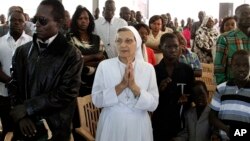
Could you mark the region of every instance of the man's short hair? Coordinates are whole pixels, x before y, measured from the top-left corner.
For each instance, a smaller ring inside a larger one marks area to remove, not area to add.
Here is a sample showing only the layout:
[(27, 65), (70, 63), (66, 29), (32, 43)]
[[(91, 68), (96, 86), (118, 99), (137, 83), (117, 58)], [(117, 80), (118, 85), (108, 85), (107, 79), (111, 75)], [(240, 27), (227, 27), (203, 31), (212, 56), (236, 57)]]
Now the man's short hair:
[(25, 21), (25, 16), (23, 12), (19, 11), (14, 11), (12, 12), (11, 12), (8, 18), (9, 21), (10, 19), (10, 18), (12, 15), (17, 13), (23, 15)]
[(178, 41), (178, 37), (173, 33), (166, 33), (162, 35), (160, 39), (160, 46), (158, 47), (162, 48), (160, 47), (167, 41), (165, 40), (172, 39), (177, 39)]
[(106, 7), (107, 4), (114, 3), (115, 5), (115, 1), (113, 0), (106, 0), (105, 5)]
[(58, 0), (43, 0), (40, 4), (40, 5), (44, 5), (51, 6), (53, 8), (51, 13), (54, 19), (54, 21), (58, 22), (59, 23), (63, 22), (65, 17), (64, 15), (64, 11), (65, 11), (64, 7), (60, 1)]
[(10, 16), (12, 12), (18, 11), (23, 13), (23, 8), (20, 6), (11, 6), (10, 8), (9, 6), (8, 13), (8, 19), (9, 17)]
[(235, 15), (237, 15), (237, 14), (241, 8), (245, 7), (246, 6), (250, 6), (249, 4), (243, 4), (239, 6), (235, 9)]
[(248, 56), (248, 59), (250, 57), (250, 53), (248, 51), (244, 50), (239, 50), (235, 52), (232, 57), (232, 60), (234, 60), (236, 56)]

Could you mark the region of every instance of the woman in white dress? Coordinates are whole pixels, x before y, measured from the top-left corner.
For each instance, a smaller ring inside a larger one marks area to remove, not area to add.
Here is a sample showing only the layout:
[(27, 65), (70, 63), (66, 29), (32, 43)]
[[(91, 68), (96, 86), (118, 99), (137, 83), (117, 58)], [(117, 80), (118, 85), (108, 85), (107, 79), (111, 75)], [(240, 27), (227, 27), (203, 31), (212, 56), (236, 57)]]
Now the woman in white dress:
[(92, 98), (94, 105), (102, 109), (98, 124), (96, 137), (96, 141), (153, 141), (151, 121), (149, 116), (148, 111), (153, 111), (157, 108), (159, 95), (156, 80), (155, 72), (153, 66), (143, 60), (141, 48), (141, 39), (136, 29), (131, 26), (126, 26), (118, 30), (116, 40), (116, 44), (118, 53), (118, 57), (102, 61), (98, 66), (94, 81), (92, 92)]

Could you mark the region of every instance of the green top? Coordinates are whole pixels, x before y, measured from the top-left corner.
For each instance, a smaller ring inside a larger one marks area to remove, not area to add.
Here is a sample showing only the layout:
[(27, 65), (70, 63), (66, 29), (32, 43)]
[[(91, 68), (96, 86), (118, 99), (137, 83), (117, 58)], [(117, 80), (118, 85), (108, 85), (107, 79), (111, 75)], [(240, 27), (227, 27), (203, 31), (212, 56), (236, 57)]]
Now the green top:
[(215, 69), (214, 71), (216, 79), (216, 83), (219, 84), (228, 80), (230, 80), (233, 78), (231, 70), (231, 60), (234, 53), (238, 50), (244, 49), (245, 50), (249, 51), (250, 49), (250, 37), (249, 37), (244, 33), (238, 29), (224, 33), (220, 35), (217, 41), (216, 50), (216, 55), (214, 63)]

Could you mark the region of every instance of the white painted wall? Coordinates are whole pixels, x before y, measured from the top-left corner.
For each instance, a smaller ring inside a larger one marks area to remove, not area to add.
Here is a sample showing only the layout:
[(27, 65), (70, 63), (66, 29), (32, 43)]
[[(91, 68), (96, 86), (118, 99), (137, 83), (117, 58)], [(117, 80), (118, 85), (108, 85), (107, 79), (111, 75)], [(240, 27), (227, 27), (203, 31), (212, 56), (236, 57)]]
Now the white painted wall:
[[(234, 3), (234, 9), (239, 5), (243, 3), (250, 3), (250, 0), (149, 0), (149, 17), (156, 14), (171, 13), (172, 17), (172, 18), (176, 17), (180, 20), (181, 19), (185, 19), (188, 17), (190, 17), (196, 20), (198, 20), (198, 11), (203, 10), (205, 10), (208, 15), (213, 15), (211, 16), (218, 17), (219, 15), (219, 3), (222, 2), (230, 2)], [(0, 14), (4, 14), (7, 15), (7, 11), (10, 6), (15, 5), (19, 5), (23, 7), (24, 8), (24, 12), (29, 13), (30, 17), (34, 16), (37, 7), (40, 2), (40, 0), (6, 0), (0, 4)], [(92, 11), (92, 0), (62, 0), (66, 10), (68, 10), (72, 16), (75, 10), (76, 6), (80, 4), (86, 7), (91, 11)], [(136, 10), (134, 11), (140, 10), (138, 6), (138, 1), (148, 1), (146, 0), (115, 0), (116, 4), (116, 16), (119, 17), (119, 13), (120, 7), (124, 6), (128, 6), (131, 9)], [(102, 13), (102, 11), (103, 7), (106, 0), (99, 0), (99, 7)]]
[[(9, 7), (14, 5), (23, 7), (25, 13), (27, 13), (31, 16), (29, 17), (33, 17), (36, 12), (36, 10), (38, 6), (41, 1), (42, 0), (3, 0), (5, 1), (0, 4), (0, 14), (8, 15), (7, 14), (8, 10)], [(72, 16), (75, 11), (76, 8), (79, 4), (86, 7), (91, 11), (92, 11), (92, 0), (62, 0), (63, 2), (63, 4), (66, 10), (68, 10), (71, 16)]]

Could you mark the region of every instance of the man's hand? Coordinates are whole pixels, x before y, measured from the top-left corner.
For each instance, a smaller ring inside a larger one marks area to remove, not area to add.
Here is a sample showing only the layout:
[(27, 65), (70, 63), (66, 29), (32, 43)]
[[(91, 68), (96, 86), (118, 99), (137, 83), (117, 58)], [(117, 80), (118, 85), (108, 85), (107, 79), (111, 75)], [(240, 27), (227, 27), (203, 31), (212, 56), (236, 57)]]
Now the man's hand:
[(172, 82), (172, 79), (169, 77), (168, 77), (162, 81), (161, 82), (159, 87), (160, 89), (160, 91), (164, 91), (170, 82)]
[(187, 103), (188, 101), (188, 97), (191, 95), (187, 94), (184, 94), (179, 98), (178, 103), (183, 104)]
[(35, 136), (35, 135), (37, 131), (35, 125), (32, 120), (31, 120), (27, 117), (24, 118), (19, 121), (19, 128), (21, 132), (24, 136), (31, 137)]
[(14, 107), (10, 112), (11, 117), (13, 118), (14, 122), (17, 122), (21, 119), (25, 117), (27, 113), (26, 110), (25, 106), (23, 105), (18, 105)]

